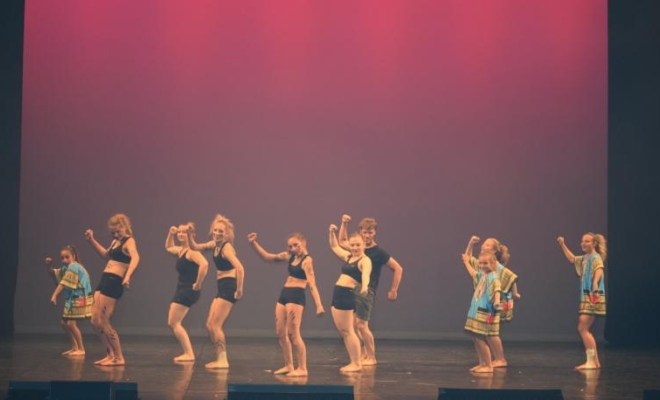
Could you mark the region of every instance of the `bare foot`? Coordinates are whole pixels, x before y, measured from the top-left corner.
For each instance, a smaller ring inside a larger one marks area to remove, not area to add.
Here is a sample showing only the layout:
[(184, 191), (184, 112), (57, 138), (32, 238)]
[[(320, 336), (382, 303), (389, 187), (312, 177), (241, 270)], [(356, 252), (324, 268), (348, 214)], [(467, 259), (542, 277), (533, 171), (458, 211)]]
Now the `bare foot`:
[(493, 369), (492, 367), (484, 366), (480, 365), (480, 366), (472, 371), (470, 372), (477, 373), (493, 373)]
[(229, 364), (227, 362), (213, 361), (214, 362), (207, 363), (205, 366), (205, 368), (210, 369), (227, 369), (229, 368)]
[(113, 359), (114, 358), (109, 355), (108, 355), (102, 359), (98, 360), (94, 362), (94, 365), (104, 365), (104, 363)]
[(68, 355), (72, 352), (76, 350), (72, 349), (69, 349), (69, 350), (62, 352), (61, 355)]
[(592, 362), (593, 363), (588, 363), (588, 362), (581, 365), (575, 367), (576, 370), (593, 370), (601, 368), (599, 367), (601, 366), (597, 364)]
[(308, 375), (308, 374), (307, 370), (297, 369), (294, 370), (287, 374), (287, 377), (307, 377)]
[(273, 372), (274, 375), (286, 375), (293, 371), (294, 369), (291, 367), (285, 366)]
[(505, 368), (508, 366), (508, 362), (505, 360), (496, 360), (492, 362), (492, 367), (495, 368)]
[(349, 364), (340, 368), (340, 372), (344, 373), (349, 372), (357, 372), (361, 371), (362, 367), (360, 366), (362, 365), (350, 363), (352, 364)]
[(369, 357), (361, 360), (361, 365), (364, 366), (372, 366), (377, 365), (377, 361), (375, 358), (371, 358)]
[(183, 354), (173, 358), (173, 362), (193, 362), (196, 360), (195, 359), (194, 355)]
[(75, 357), (85, 356), (86, 353), (85, 350), (75, 350), (68, 353), (68, 356)]
[(102, 366), (124, 366), (125, 364), (125, 360), (123, 359), (116, 358), (112, 358), (100, 364)]
[(479, 365), (476, 365), (469, 369), (470, 372), (473, 372), (480, 367), (481, 367), (481, 364), (477, 364)]

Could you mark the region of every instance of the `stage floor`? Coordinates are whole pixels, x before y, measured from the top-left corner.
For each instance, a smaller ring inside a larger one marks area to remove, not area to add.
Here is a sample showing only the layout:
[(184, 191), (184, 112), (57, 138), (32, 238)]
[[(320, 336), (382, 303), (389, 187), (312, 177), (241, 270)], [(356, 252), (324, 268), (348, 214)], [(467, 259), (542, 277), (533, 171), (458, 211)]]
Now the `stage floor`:
[(491, 375), (479, 375), (468, 373), (468, 368), (477, 363), (475, 352), (470, 341), (411, 341), (381, 340), (377, 342), (379, 364), (375, 367), (365, 367), (361, 373), (341, 374), (337, 369), (348, 361), (341, 339), (325, 339), (307, 340), (309, 378), (290, 378), (273, 376), (272, 371), (282, 365), (276, 339), (250, 339), (228, 338), (230, 371), (207, 371), (203, 365), (212, 359), (213, 350), (207, 339), (200, 337), (192, 338), (198, 362), (174, 365), (171, 360), (180, 351), (173, 337), (122, 336), (122, 342), (127, 361), (126, 367), (95, 367), (92, 362), (103, 355), (101, 345), (95, 337), (87, 335), (87, 358), (73, 359), (59, 355), (69, 344), (63, 335), (17, 335), (14, 339), (0, 339), (0, 397), (5, 398), (9, 381), (104, 380), (137, 382), (140, 399), (226, 399), (228, 383), (246, 384), (353, 385), (356, 399), (437, 399), (439, 387), (456, 388), (561, 389), (565, 399), (641, 399), (644, 389), (660, 389), (660, 349), (624, 349), (601, 346), (599, 355), (603, 366), (601, 371), (579, 372), (572, 368), (583, 361), (584, 353), (577, 336), (574, 343), (504, 343), (510, 366)]

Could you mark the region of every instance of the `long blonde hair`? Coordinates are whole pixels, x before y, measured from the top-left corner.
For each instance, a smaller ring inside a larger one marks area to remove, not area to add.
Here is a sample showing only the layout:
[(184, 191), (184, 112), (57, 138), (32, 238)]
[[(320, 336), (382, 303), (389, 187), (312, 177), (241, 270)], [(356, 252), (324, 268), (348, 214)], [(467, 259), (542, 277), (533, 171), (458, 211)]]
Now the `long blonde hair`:
[(221, 223), (225, 224), (226, 229), (225, 233), (228, 241), (233, 244), (235, 236), (234, 231), (234, 226), (232, 222), (226, 217), (220, 214), (217, 214), (210, 226), (209, 235), (212, 235), (214, 225)]
[(110, 217), (108, 221), (108, 227), (115, 226), (120, 226), (124, 228), (127, 236), (133, 236), (132, 227), (130, 219), (125, 214), (119, 213)]
[(604, 262), (607, 257), (607, 243), (606, 239), (604, 235), (591, 232), (584, 233), (592, 237), (595, 243), (595, 250), (601, 257)]
[(494, 253), (496, 260), (502, 264), (502, 265), (507, 266), (511, 257), (507, 246), (504, 245), (494, 238), (489, 238), (485, 241), (491, 240), (495, 244), (494, 249)]

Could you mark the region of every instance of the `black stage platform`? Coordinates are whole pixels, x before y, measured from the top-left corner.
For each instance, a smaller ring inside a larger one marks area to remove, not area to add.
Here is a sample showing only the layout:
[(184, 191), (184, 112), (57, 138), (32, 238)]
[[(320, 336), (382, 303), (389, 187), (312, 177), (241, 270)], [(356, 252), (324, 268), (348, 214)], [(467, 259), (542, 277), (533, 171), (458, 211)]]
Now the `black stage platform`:
[(102, 348), (96, 337), (87, 334), (87, 356), (83, 359), (72, 359), (59, 355), (69, 345), (64, 335), (18, 335), (13, 339), (0, 339), (0, 398), (6, 398), (9, 381), (97, 381), (106, 380), (137, 383), (140, 399), (225, 399), (229, 384), (350, 385), (354, 386), (355, 399), (438, 399), (438, 388), (531, 389), (561, 389), (565, 399), (641, 399), (645, 389), (660, 389), (660, 349), (620, 349), (600, 345), (600, 357), (603, 367), (601, 371), (579, 372), (572, 368), (583, 361), (584, 353), (577, 336), (574, 343), (552, 343), (504, 342), (510, 367), (489, 375), (474, 375), (467, 370), (476, 363), (476, 355), (470, 341), (413, 341), (381, 340), (377, 341), (379, 366), (365, 368), (361, 373), (340, 374), (338, 368), (347, 362), (347, 355), (340, 339), (307, 339), (309, 378), (290, 378), (274, 376), (271, 371), (281, 366), (279, 349), (275, 339), (252, 339), (228, 338), (230, 371), (207, 371), (203, 365), (212, 359), (213, 350), (208, 340), (201, 337), (192, 338), (198, 357), (195, 363), (175, 364), (170, 360), (180, 351), (174, 337), (121, 336), (127, 362), (126, 367), (96, 367), (91, 363), (102, 356)]

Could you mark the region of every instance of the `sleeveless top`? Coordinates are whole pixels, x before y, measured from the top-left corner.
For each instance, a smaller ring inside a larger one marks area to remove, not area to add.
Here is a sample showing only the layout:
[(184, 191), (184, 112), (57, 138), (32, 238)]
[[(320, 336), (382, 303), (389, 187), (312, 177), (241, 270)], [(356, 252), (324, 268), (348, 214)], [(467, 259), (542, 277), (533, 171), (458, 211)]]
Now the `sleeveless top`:
[(194, 261), (189, 260), (185, 257), (189, 250), (185, 250), (178, 258), (176, 264), (176, 269), (179, 275), (178, 279), (179, 283), (194, 284), (197, 278), (199, 266)]
[(130, 237), (125, 237), (120, 240), (118, 245), (109, 249), (108, 250), (108, 255), (109, 259), (115, 261), (127, 264), (129, 264), (131, 260), (131, 257), (127, 255), (123, 252), (123, 246)]
[[(362, 257), (351, 263), (346, 262), (341, 268), (342, 274), (346, 275), (352, 278), (358, 282), (358, 283), (362, 283), (362, 273), (358, 267), (358, 264)], [(350, 259), (350, 255), (347, 260)]]
[(295, 256), (292, 255), (289, 260), (288, 267), (289, 276), (291, 276), (298, 279), (305, 280), (307, 279), (306, 274), (303, 268), (302, 267), (304, 259), (309, 255), (307, 255), (303, 256), (303, 257), (297, 265), (292, 265), (292, 264), (294, 260)]
[(214, 247), (213, 259), (216, 267), (218, 271), (229, 271), (233, 269), (234, 269), (234, 267), (229, 261), (222, 257), (222, 251), (224, 247), (228, 242), (225, 242), (220, 248), (216, 256), (215, 252), (215, 248)]

